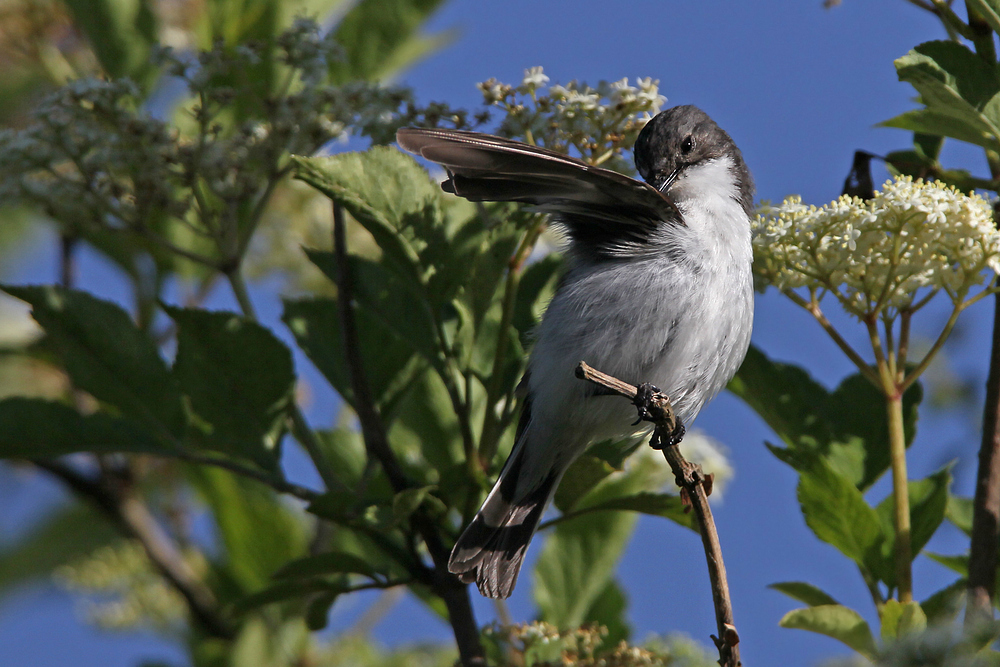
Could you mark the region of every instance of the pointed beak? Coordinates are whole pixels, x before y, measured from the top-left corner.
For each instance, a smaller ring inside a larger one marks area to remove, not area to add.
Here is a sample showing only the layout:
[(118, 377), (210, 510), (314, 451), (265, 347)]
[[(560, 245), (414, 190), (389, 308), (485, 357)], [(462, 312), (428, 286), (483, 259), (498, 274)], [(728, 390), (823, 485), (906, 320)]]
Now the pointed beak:
[(680, 172), (680, 166), (671, 172), (662, 183), (656, 188), (660, 193), (665, 194), (676, 180)]

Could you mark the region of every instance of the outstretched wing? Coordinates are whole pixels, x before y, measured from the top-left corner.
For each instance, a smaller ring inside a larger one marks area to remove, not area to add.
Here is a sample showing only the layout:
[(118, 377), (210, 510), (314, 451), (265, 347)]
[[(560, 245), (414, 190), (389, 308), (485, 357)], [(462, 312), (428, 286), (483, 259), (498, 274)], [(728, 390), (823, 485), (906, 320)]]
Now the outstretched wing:
[(623, 256), (641, 252), (655, 229), (662, 224), (684, 224), (678, 209), (670, 199), (648, 184), (607, 169), (591, 166), (581, 161), (550, 150), (491, 135), (460, 130), (403, 128), (396, 133), (400, 147), (445, 166), (450, 178), (441, 186), (446, 190), (473, 201), (511, 201), (532, 204), (539, 210), (551, 214), (566, 226), (574, 243), (599, 256)]

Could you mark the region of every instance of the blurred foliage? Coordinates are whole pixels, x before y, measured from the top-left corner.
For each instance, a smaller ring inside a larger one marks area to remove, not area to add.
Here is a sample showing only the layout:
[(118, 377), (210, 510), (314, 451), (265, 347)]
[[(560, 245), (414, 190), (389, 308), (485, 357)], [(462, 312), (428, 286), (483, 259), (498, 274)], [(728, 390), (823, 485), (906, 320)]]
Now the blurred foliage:
[[(438, 562), (481, 501), (511, 445), (526, 344), (560, 276), (558, 258), (526, 262), (546, 224), (543, 217), (502, 204), (476, 205), (446, 195), (413, 159), (385, 146), (402, 124), (472, 128), (491, 119), (488, 107), (473, 114), (438, 103), (418, 107), (406, 88), (379, 83), (447, 41), (451, 33), (426, 36), (420, 28), (440, 3), (432, 0), (364, 0), (358, 3), (213, 0), (207, 3), (75, 0), (67, 8), (25, 4), (16, 64), (45, 80), (0, 137), (0, 198), (54, 225), (63, 244), (63, 284), (1, 289), (29, 305), (37, 328), (7, 342), (0, 364), (0, 457), (25, 460), (67, 484), (84, 502), (63, 507), (0, 550), (1, 594), (55, 570), (59, 584), (88, 602), (84, 613), (102, 628), (149, 628), (186, 645), (193, 665), (450, 664), (455, 650), (431, 646), (384, 653), (361, 636), (319, 637), (338, 598), (361, 590), (406, 588), (439, 616), (468, 591), (440, 573)], [(535, 596), (542, 620), (566, 629), (566, 650), (593, 665), (701, 664), (688, 649), (676, 654), (628, 646), (627, 598), (613, 574), (641, 512), (692, 525), (678, 498), (662, 491), (670, 476), (663, 461), (648, 453), (624, 459), (633, 444), (606, 443), (576, 464), (583, 473), (562, 488), (544, 552), (537, 565)], [(592, 161), (618, 163), (661, 100), (654, 81), (600, 85), (608, 103), (583, 95), (548, 108), (553, 119), (575, 113), (577, 147), (589, 130)], [(302, 415), (292, 349), (257, 318), (244, 278), (283, 270), (290, 293), (280, 320), (346, 405), (334, 428), (313, 430)], [(84, 245), (110, 260), (133, 290), (132, 308), (99, 298), (74, 280), (72, 257)], [(281, 452), (295, 441), (312, 461), (326, 488), (317, 492), (286, 479)], [(344, 331), (344, 305), (353, 311), (371, 405), (360, 404)], [(380, 453), (354, 423), (351, 411), (376, 410), (390, 451)], [(349, 214), (346, 259), (331, 251), (330, 200)], [(201, 306), (220, 283), (228, 284), (241, 312), (211, 312)], [(336, 285), (346, 271), (356, 286), (351, 304), (340, 304)], [(493, 637), (490, 644), (519, 664), (517, 641)], [(373, 144), (369, 151), (314, 157), (351, 142)], [(698, 451), (727, 471), (724, 457), (705, 440)], [(336, 17), (328, 32), (298, 15), (327, 16)], [(48, 12), (62, 29), (42, 28), (34, 12)], [(462, 632), (475, 619), (451, 617), (457, 636)], [(605, 631), (572, 630), (599, 623)]]

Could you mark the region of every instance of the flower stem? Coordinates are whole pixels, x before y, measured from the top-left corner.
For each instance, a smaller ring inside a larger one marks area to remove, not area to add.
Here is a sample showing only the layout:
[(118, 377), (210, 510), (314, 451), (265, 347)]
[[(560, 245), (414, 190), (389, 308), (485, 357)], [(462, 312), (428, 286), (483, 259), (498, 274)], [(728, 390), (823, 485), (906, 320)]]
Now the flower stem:
[(890, 454), (893, 483), (895, 542), (895, 558), (898, 600), (903, 603), (912, 601), (912, 576), (911, 569), (912, 555), (910, 518), (906, 458), (906, 451), (902, 403), (902, 393), (896, 392), (887, 398), (888, 423)]

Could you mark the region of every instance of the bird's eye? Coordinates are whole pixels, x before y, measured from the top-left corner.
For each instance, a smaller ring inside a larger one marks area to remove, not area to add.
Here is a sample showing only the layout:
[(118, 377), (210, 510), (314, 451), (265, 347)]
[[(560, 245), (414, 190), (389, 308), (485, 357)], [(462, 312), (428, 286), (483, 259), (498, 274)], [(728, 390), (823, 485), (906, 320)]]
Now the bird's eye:
[(691, 153), (693, 149), (694, 145), (694, 141), (692, 137), (688, 135), (683, 141), (681, 145), (681, 149), (682, 153), (686, 155)]

